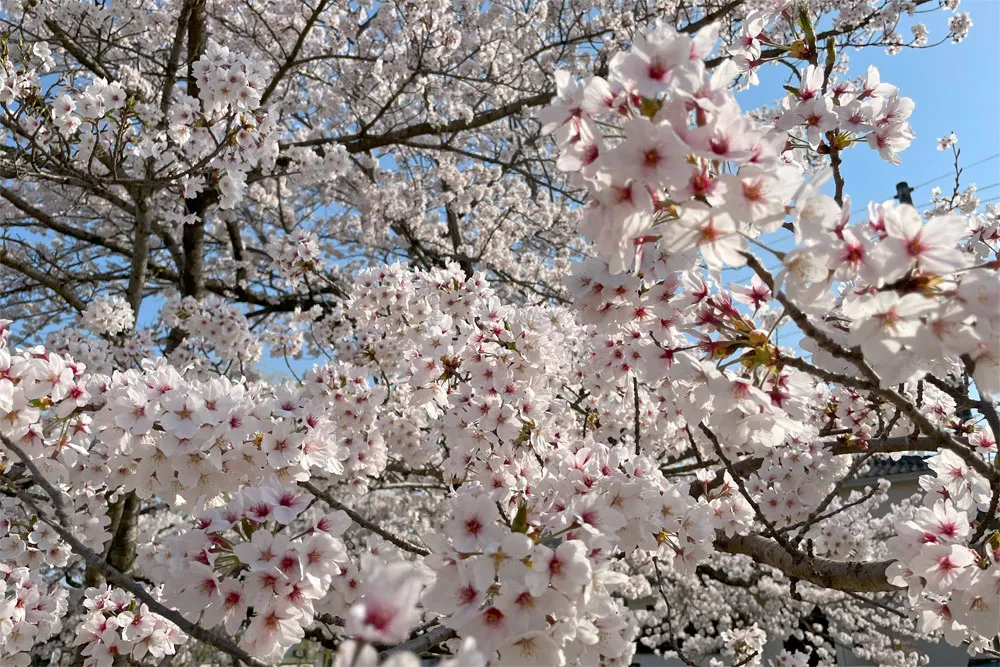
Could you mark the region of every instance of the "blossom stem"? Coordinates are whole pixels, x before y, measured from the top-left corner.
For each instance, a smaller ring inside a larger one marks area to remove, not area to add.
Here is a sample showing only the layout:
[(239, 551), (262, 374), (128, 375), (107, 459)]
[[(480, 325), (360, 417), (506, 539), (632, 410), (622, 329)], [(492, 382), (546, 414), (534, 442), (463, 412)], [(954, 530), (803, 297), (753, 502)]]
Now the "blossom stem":
[(430, 553), (427, 549), (408, 542), (390, 533), (384, 529), (368, 520), (336, 499), (329, 493), (320, 489), (310, 482), (299, 482), (299, 486), (305, 489), (328, 504), (331, 508), (343, 511), (357, 524), (378, 535), (403, 550), (421, 556), (426, 556)]

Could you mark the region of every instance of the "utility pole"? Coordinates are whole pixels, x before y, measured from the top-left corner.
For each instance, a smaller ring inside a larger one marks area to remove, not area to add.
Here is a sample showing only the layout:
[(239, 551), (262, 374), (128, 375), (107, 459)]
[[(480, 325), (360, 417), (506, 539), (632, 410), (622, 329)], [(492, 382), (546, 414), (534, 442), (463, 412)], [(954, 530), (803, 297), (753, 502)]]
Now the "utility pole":
[(907, 204), (913, 206), (911, 194), (914, 190), (905, 181), (897, 183), (896, 188), (896, 195), (893, 197), (902, 204)]

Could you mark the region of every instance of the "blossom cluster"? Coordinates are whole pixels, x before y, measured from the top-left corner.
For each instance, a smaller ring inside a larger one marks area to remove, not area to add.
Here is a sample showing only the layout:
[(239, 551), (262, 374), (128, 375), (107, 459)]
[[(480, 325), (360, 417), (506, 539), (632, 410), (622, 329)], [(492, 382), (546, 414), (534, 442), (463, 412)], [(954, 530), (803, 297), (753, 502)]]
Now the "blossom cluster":
[[(178, 354), (183, 354), (184, 347), (192, 347), (216, 355), (223, 361), (254, 361), (262, 355), (261, 343), (250, 332), (249, 323), (239, 309), (218, 297), (210, 297), (200, 300), (190, 296), (167, 303), (161, 311), (160, 317), (165, 325), (177, 328), (184, 333), (185, 345), (176, 349)], [(187, 365), (182, 362), (176, 365)]]
[[(639, 266), (648, 244), (656, 243), (674, 253), (696, 246), (710, 268), (743, 265), (744, 233), (752, 237), (778, 229), (784, 220), (785, 204), (810, 192), (801, 188), (802, 176), (788, 151), (801, 149), (837, 152), (864, 139), (892, 163), (914, 136), (906, 120), (912, 111), (912, 100), (898, 97), (896, 87), (882, 83), (873, 67), (859, 87), (847, 81), (828, 87), (827, 74), (821, 66), (809, 65), (800, 74), (801, 84), (782, 100), (783, 106), (769, 125), (762, 125), (741, 114), (730, 87), (739, 70), (730, 60), (709, 75), (702, 60), (712, 49), (717, 36), (710, 27), (691, 37), (662, 24), (637, 38), (631, 49), (614, 56), (608, 79), (592, 76), (578, 83), (565, 71), (557, 75), (557, 100), (541, 114), (544, 131), (554, 131), (561, 149), (560, 168), (578, 173), (593, 194), (580, 228), (602, 254), (610, 258), (612, 274)], [(616, 126), (616, 132), (602, 130), (609, 122)]]
[[(558, 386), (548, 387), (534, 368), (558, 363), (562, 341), (551, 317), (543, 319), (540, 309), (513, 309), (500, 304), (480, 278), (459, 283), (458, 267), (422, 274), (389, 267), (358, 283), (350, 309), (361, 333), (357, 346), (382, 369), (398, 368), (414, 392), (406, 396), (411, 403), (431, 405), (455, 426), (443, 468), (463, 485), (449, 512), (444, 539), (424, 537), (434, 552), (428, 564), (437, 574), (422, 601), (429, 610), (445, 615), (445, 623), (489, 655), (496, 650), (504, 664), (585, 664), (603, 655), (605, 660), (628, 661), (633, 629), (627, 613), (608, 594), (624, 581), (607, 557), (617, 549), (657, 553), (670, 568), (690, 572), (711, 553), (715, 527), (731, 534), (751, 521), (747, 505), (730, 483), (699, 501), (687, 495), (687, 486), (666, 483), (651, 461), (605, 445), (559, 432), (564, 416), (549, 407)], [(557, 377), (564, 372), (555, 364), (550, 375)], [(531, 451), (543, 458), (539, 466)]]
[[(920, 485), (925, 492), (923, 506), (916, 511), (914, 517), (900, 526), (898, 535), (887, 542), (889, 549), (896, 559), (888, 573), (894, 583), (906, 587), (910, 603), (916, 608), (922, 632), (942, 632), (949, 643), (957, 645), (967, 641), (973, 649), (984, 649), (1000, 632), (1000, 542), (995, 535), (976, 544), (969, 538), (983, 533), (973, 527), (995, 519), (998, 512), (988, 481), (955, 454), (947, 450), (927, 459), (932, 474), (920, 477)], [(996, 443), (983, 431), (977, 431), (973, 440), (979, 452), (985, 456), (996, 456)]]
[[(924, 220), (911, 205), (871, 204), (866, 219), (852, 224), (849, 199), (823, 195), (824, 171), (803, 178), (797, 151), (832, 156), (835, 172), (840, 151), (863, 139), (892, 163), (913, 136), (906, 122), (913, 106), (871, 68), (860, 86), (830, 80), (830, 70), (809, 64), (779, 111), (764, 126), (741, 115), (726, 87), (734, 74), (720, 67), (709, 80), (700, 65), (702, 35), (691, 38), (659, 25), (612, 60), (609, 80), (591, 76), (579, 83), (560, 73), (558, 99), (541, 116), (561, 147), (560, 167), (579, 173), (591, 194), (581, 227), (602, 259), (578, 266), (572, 284), (582, 315), (602, 333), (604, 354), (595, 350), (592, 365), (603, 370), (593, 388), (611, 384), (626, 392), (633, 377), (654, 388), (666, 378), (674, 382), (659, 396), (687, 425), (708, 424), (716, 434), (718, 456), (762, 455), (764, 463), (739, 486), (761, 523), (807, 525), (851, 465), (849, 459), (832, 457), (815, 443), (834, 426), (848, 428), (838, 447), (859, 450), (907, 430), (898, 426), (910, 420), (934, 438), (973, 432), (972, 422), (955, 414), (954, 393), (947, 384), (923, 385), (927, 373), (941, 378), (969, 373), (981, 398), (992, 402), (1000, 393), (1000, 349), (996, 266), (976, 261), (994, 254), (988, 230), (995, 221), (969, 220), (948, 210)], [(911, 586), (911, 603), (926, 598), (921, 628), (983, 648), (998, 630), (977, 620), (979, 610), (996, 617), (994, 599), (980, 595), (963, 598), (965, 588), (991, 588), (992, 561), (968, 543), (976, 511), (986, 526), (995, 521), (997, 480), (946, 449), (930, 460), (933, 468), (946, 467), (955, 485), (936, 492), (948, 502), (920, 514), (890, 547), (898, 569), (892, 581)], [(885, 501), (884, 489), (838, 503), (840, 518), (811, 533), (812, 548), (836, 559), (875, 556), (842, 522), (852, 515), (847, 506)], [(897, 414), (887, 426), (866, 392), (857, 392), (846, 379), (859, 372), (877, 393), (894, 386), (923, 413)], [(713, 294), (713, 281), (693, 271), (693, 249), (711, 272), (753, 261), (754, 283)], [(798, 344), (812, 356), (811, 363), (787, 363), (796, 353), (770, 343), (781, 317), (790, 317), (805, 336)], [(784, 226), (795, 235), (792, 250), (771, 250), (766, 239)], [(780, 259), (780, 272), (773, 277), (750, 252), (750, 243)], [(815, 422), (814, 432), (801, 420), (824, 404), (829, 423)], [(945, 541), (926, 525), (946, 520), (953, 530)], [(720, 364), (695, 360), (690, 350), (697, 349)], [(991, 457), (989, 444), (972, 455), (981, 462)], [(947, 603), (952, 593), (966, 607), (956, 612)], [(970, 515), (957, 522), (943, 518), (958, 511)], [(739, 363), (742, 373), (721, 370)], [(749, 39), (743, 50), (760, 48)]]
[(319, 253), (318, 239), (315, 234), (307, 231), (297, 231), (283, 238), (272, 241), (267, 249), (279, 274), (294, 288), (307, 276), (316, 270)]
[(29, 650), (36, 644), (42, 644), (60, 631), (63, 617), (67, 610), (67, 591), (49, 585), (29, 567), (12, 565), (5, 557), (0, 564), (0, 636), (0, 660), (12, 667), (28, 667), (30, 660)]
[(81, 324), (94, 334), (100, 336), (105, 335), (112, 336), (129, 331), (134, 325), (134, 316), (131, 307), (125, 299), (119, 296), (109, 298), (99, 297), (91, 301), (81, 315)]
[(182, 582), (166, 593), (166, 598), (175, 608), (209, 628), (222, 625), (231, 636), (237, 633), (252, 611), (243, 638), (244, 647), (253, 655), (270, 662), (281, 658), (289, 647), (303, 639), (304, 629), (313, 623), (315, 601), (324, 597), (348, 557), (344, 545), (338, 538), (350, 524), (350, 519), (342, 512), (325, 516), (305, 530), (296, 529), (298, 535), (289, 535), (294, 521), (310, 502), (308, 493), (284, 486), (273, 477), (268, 483), (239, 492), (229, 503), (203, 511), (190, 529), (166, 541), (163, 550), (147, 550), (142, 566), (159, 580)]
[(139, 602), (130, 594), (120, 589), (105, 585), (99, 588), (87, 588), (83, 604), (87, 612), (77, 631), (75, 644), (81, 646), (84, 667), (111, 667), (122, 657), (140, 660), (147, 656), (159, 660), (176, 652), (176, 646), (184, 641), (184, 636), (174, 624), (151, 612), (145, 603)]
[[(178, 175), (177, 197), (166, 217), (179, 225), (192, 221), (184, 202), (213, 187), (222, 209), (232, 209), (247, 194), (247, 173), (254, 168), (272, 168), (278, 151), (277, 123), (261, 106), (267, 72), (261, 68), (262, 62), (231, 51), (228, 47), (209, 40), (205, 52), (191, 66), (196, 86), (189, 91), (175, 90), (165, 113), (151, 102), (147, 83), (139, 76), (125, 80), (110, 80), (100, 77), (47, 90), (36, 67), (13, 71), (0, 92), (0, 102), (22, 106), (17, 118), (21, 128), (12, 139), (32, 144), (41, 150), (53, 151), (54, 145), (69, 141), (73, 166), (82, 172), (102, 177), (112, 176), (114, 166), (94, 157), (102, 153), (119, 155), (133, 165), (149, 165), (159, 176)], [(43, 69), (53, 61), (40, 42), (37, 54), (33, 54)], [(208, 175), (186, 173), (194, 163), (207, 166)], [(135, 133), (136, 124), (156, 124), (156, 132)], [(51, 95), (42, 105), (35, 102)]]

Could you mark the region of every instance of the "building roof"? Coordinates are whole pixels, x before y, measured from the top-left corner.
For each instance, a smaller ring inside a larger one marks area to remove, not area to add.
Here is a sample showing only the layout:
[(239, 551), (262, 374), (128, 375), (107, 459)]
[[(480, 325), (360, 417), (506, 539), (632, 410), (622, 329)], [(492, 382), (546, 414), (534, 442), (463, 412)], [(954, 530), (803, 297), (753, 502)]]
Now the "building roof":
[(891, 481), (893, 477), (918, 475), (930, 473), (930, 468), (926, 461), (926, 457), (919, 455), (902, 455), (897, 461), (888, 456), (876, 456), (864, 466), (857, 476), (857, 479), (873, 479), (886, 478)]

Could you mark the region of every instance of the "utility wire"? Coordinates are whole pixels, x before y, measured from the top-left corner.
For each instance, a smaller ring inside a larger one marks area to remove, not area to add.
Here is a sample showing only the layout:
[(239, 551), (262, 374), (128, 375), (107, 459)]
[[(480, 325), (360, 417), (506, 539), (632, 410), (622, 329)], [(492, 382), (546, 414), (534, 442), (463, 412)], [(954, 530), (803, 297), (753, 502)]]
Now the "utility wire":
[[(935, 177), (917, 185), (911, 187), (911, 191), (915, 190), (940, 180), (954, 175), (954, 169), (939, 176)], [(1000, 157), (1000, 153), (996, 153), (968, 165), (960, 165), (960, 168), (964, 171), (985, 163)], [(867, 210), (867, 205), (851, 211), (851, 215)]]
[[(988, 185), (981, 188), (977, 187), (976, 192), (977, 194), (986, 190), (992, 189), (1000, 186), (1000, 182)], [(915, 207), (921, 209), (934, 204), (934, 202), (928, 202)], [(988, 201), (994, 201), (992, 199)]]
[[(960, 165), (960, 167), (963, 171), (1000, 157), (1000, 153), (997, 153), (970, 164), (968, 165)], [(947, 172), (940, 176), (935, 177), (918, 185), (912, 186), (914, 190), (925, 186), (947, 177), (954, 175), (954, 170)]]
[(1000, 200), (1000, 196), (994, 196), (994, 197), (987, 199), (983, 200), (979, 200), (978, 205), (982, 206), (981, 205), (990, 203), (995, 201)]

